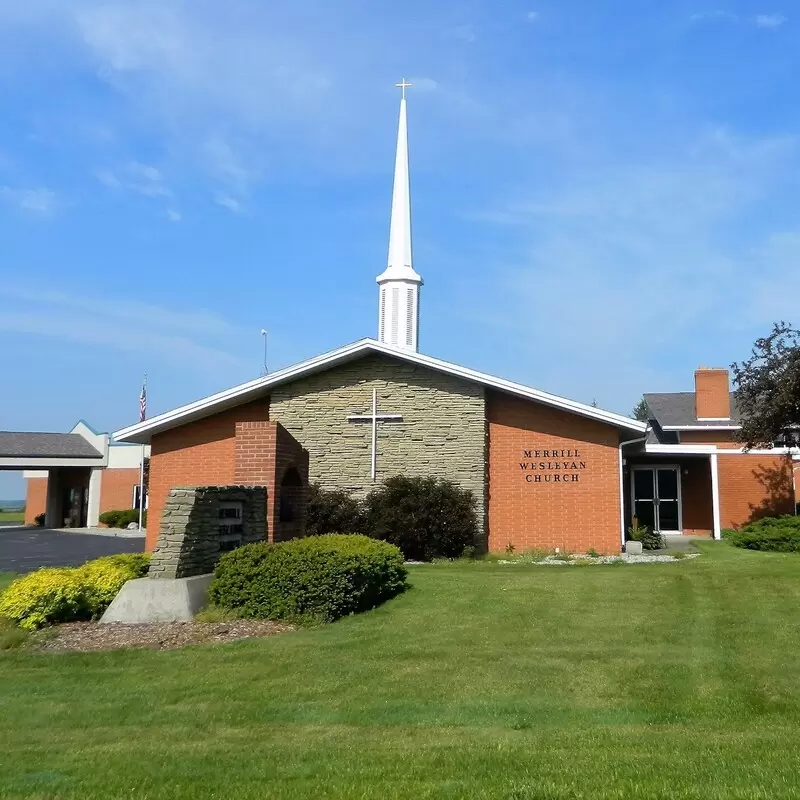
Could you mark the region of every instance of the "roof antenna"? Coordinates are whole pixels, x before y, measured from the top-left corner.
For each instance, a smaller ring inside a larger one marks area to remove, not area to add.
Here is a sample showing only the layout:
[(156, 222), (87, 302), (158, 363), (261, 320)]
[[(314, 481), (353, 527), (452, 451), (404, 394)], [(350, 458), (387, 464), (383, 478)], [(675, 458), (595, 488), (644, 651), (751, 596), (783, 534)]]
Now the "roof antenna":
[(264, 344), (263, 370), (262, 375), (265, 376), (268, 374), (267, 358), (268, 336), (268, 331), (262, 327), (261, 334), (263, 338)]

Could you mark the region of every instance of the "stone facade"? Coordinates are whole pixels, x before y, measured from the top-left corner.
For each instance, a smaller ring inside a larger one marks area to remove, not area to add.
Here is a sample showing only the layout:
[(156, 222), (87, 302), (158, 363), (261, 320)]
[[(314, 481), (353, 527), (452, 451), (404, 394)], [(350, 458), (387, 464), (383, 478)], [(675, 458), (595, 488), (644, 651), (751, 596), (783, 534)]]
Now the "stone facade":
[[(371, 355), (273, 389), (270, 405), (270, 419), (280, 422), (310, 454), (309, 481), (319, 481), (324, 487), (344, 489), (360, 499), (386, 478), (397, 474), (442, 477), (472, 491), (476, 497), (481, 526), (485, 516), (487, 446), (484, 386), (387, 356)], [(402, 421), (378, 422), (376, 481), (371, 478), (372, 424), (348, 421), (348, 415), (371, 414), (372, 389), (377, 388), (378, 414), (402, 414)]]
[[(222, 553), (236, 545), (265, 540), (267, 499), (265, 487), (225, 486), (183, 487), (171, 489), (164, 504), (159, 533), (149, 572), (150, 578), (181, 578), (209, 573), (213, 571)], [(220, 518), (220, 504), (234, 504), (241, 503), (241, 533), (223, 535), (219, 525), (234, 521)]]

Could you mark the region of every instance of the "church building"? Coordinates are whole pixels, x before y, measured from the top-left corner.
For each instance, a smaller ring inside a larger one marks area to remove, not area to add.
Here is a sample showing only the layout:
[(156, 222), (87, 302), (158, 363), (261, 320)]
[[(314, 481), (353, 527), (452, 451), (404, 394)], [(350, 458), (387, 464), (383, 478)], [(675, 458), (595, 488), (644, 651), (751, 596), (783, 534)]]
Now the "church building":
[(794, 452), (789, 446), (745, 453), (732, 437), (739, 424), (724, 370), (698, 370), (694, 393), (646, 395), (651, 421), (643, 422), (422, 354), (419, 350), (421, 276), (414, 269), (412, 255), (406, 99), (401, 98), (387, 268), (378, 276), (378, 337), (361, 340), (118, 431), (115, 440), (151, 446), (147, 549), (155, 547), (165, 500), (173, 487), (233, 484), (267, 486), (269, 539), (278, 540), (301, 532), (293, 526), (291, 497), (298, 487), (314, 481), (363, 497), (388, 477), (399, 474), (444, 477), (471, 491), (476, 499), (486, 550), (558, 548), (563, 552), (620, 553), (634, 517), (666, 534), (721, 535), (721, 530), (767, 513), (794, 512)]

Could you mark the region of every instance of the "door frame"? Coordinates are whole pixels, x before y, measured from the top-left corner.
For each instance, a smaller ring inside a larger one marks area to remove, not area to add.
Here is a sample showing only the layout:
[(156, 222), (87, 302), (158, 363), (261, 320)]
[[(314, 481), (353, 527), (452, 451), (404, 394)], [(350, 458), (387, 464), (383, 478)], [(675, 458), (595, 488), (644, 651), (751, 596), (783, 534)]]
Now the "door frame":
[(631, 519), (636, 516), (635, 480), (633, 474), (636, 471), (649, 471), (653, 472), (654, 478), (654, 500), (657, 499), (658, 487), (658, 483), (655, 472), (660, 469), (667, 469), (675, 471), (677, 475), (677, 490), (678, 520), (679, 526), (677, 530), (657, 531), (665, 536), (676, 535), (683, 535), (682, 498), (682, 477), (681, 466), (677, 464), (661, 463), (654, 464), (641, 464), (631, 465), (630, 484)]

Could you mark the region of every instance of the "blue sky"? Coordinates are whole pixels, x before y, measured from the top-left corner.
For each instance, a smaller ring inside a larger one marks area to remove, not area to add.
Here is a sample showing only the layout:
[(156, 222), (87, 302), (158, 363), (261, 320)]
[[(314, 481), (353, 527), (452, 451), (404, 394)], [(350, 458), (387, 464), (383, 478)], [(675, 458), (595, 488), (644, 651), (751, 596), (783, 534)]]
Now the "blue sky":
[[(0, 341), (6, 389), (0, 396), (0, 429), (66, 430), (79, 418), (111, 431), (136, 419), (141, 376), (149, 374), (149, 412), (154, 414), (258, 375), (264, 326), (270, 330), (270, 368), (276, 368), (376, 332), (376, 276), (385, 267), (399, 78), (415, 83), (409, 94), (415, 266), (425, 279), (420, 316), (423, 352), (627, 413), (643, 391), (690, 390), (694, 368), (739, 360), (775, 318), (793, 319), (800, 294), (800, 102), (800, 24), (787, 1), (645, 3), (628, 0), (517, 2), (407, 0), (402, 5), (364, 0), (227, 0), (0, 1), (0, 265)], [(22, 494), (20, 477), (0, 473), (0, 498)]]

